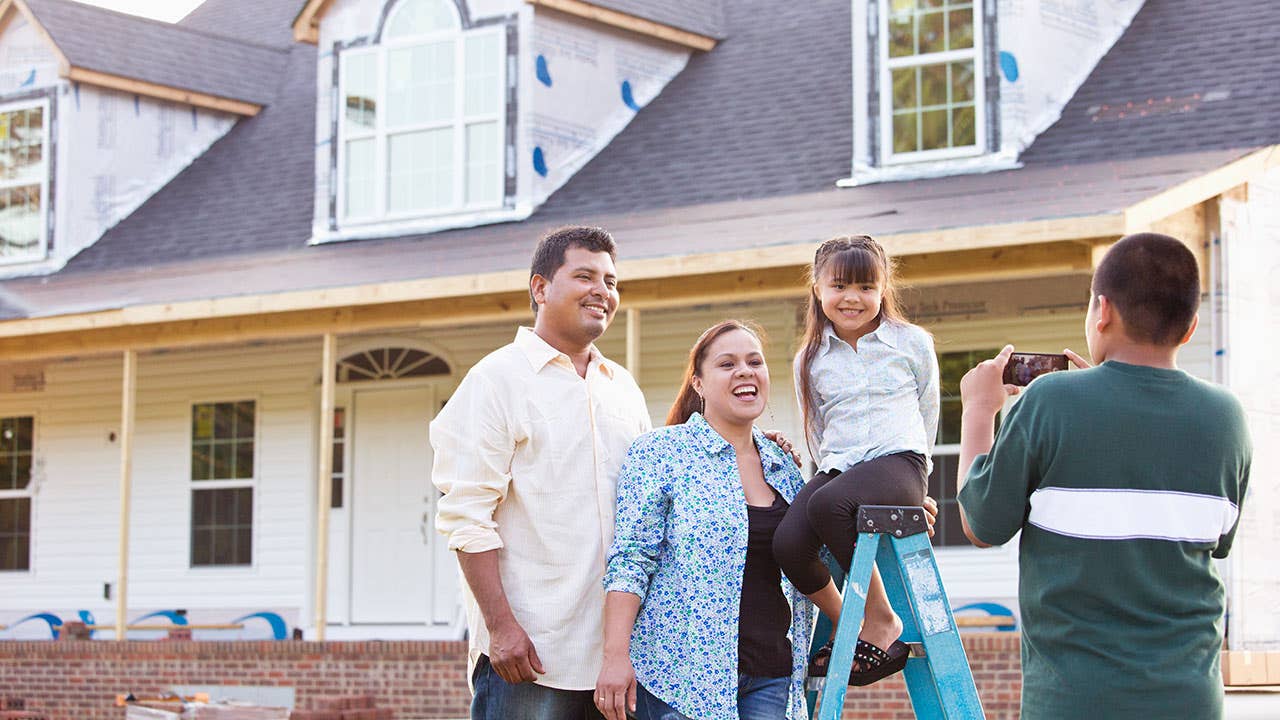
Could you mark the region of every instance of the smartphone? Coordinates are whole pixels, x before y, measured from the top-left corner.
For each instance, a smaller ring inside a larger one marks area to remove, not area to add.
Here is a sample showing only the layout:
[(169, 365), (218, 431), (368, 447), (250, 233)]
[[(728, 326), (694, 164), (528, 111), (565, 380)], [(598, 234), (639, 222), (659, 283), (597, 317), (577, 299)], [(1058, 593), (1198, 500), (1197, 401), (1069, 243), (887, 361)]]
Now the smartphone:
[(1004, 371), (1003, 378), (1003, 383), (1019, 386), (1026, 386), (1037, 377), (1044, 374), (1057, 371), (1063, 371), (1068, 369), (1068, 357), (1064, 354), (1032, 353), (1016, 352), (1011, 354)]

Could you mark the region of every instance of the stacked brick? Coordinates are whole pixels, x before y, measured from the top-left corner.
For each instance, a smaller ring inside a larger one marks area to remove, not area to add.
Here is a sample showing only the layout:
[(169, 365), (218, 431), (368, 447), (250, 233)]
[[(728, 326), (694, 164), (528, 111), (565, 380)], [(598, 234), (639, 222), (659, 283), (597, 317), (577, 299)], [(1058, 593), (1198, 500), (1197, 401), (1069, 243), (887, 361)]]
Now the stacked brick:
[(372, 695), (353, 695), (340, 697), (317, 698), (314, 703), (316, 709), (306, 710), (294, 710), (290, 716), (290, 720), (394, 720), (394, 711), (386, 707), (378, 708)]
[(15, 697), (0, 697), (0, 720), (48, 720), (47, 716), (37, 712), (25, 709), (25, 700)]

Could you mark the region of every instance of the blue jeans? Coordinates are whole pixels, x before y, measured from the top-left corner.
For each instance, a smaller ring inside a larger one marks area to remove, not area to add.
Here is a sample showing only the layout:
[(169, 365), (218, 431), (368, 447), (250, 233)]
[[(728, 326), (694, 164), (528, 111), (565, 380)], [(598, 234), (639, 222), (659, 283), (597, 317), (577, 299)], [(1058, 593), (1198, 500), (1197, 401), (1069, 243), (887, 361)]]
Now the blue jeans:
[[(791, 681), (791, 677), (767, 678), (752, 677), (738, 673), (738, 714), (740, 720), (782, 720), (786, 717)], [(638, 720), (692, 720), (673, 709), (663, 701), (637, 684), (637, 709), (635, 715)]]
[(572, 691), (541, 686), (531, 683), (509, 684), (494, 671), (487, 655), (480, 655), (472, 677), (475, 692), (471, 706), (471, 720), (598, 720), (602, 718), (594, 704), (592, 690)]

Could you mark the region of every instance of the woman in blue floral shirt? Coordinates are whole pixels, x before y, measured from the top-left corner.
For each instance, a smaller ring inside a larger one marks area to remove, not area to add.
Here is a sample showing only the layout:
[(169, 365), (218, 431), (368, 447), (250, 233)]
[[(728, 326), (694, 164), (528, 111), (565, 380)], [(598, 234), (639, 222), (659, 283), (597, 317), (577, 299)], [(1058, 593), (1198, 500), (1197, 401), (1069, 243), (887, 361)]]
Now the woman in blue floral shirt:
[(814, 611), (811, 603), (782, 577), (771, 550), (773, 532), (804, 481), (792, 458), (753, 426), (768, 401), (769, 377), (759, 332), (740, 322), (727, 320), (705, 331), (692, 348), (683, 386), (667, 419), (669, 424), (634, 441), (619, 477), (616, 532), (604, 581), (606, 591), (604, 664), (597, 683), (596, 704), (608, 720), (623, 720), (628, 709), (641, 720), (799, 720), (806, 716), (803, 688)]

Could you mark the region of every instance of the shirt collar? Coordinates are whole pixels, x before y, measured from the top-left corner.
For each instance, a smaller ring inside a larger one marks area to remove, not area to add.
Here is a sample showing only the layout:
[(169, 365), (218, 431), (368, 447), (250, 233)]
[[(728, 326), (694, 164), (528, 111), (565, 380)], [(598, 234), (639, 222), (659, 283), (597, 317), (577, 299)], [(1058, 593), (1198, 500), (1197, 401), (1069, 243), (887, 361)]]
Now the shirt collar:
[[(874, 337), (890, 347), (897, 349), (901, 342), (902, 325), (882, 316), (879, 326), (874, 330), (863, 337), (864, 339)], [(828, 321), (824, 327), (820, 349), (825, 352), (830, 350), (833, 341), (838, 341), (847, 345), (847, 343), (836, 334), (832, 324)]]
[[(562, 357), (571, 364), (571, 361), (566, 354), (556, 349), (539, 336), (531, 327), (519, 327), (514, 343), (522, 351), (535, 373), (541, 370), (558, 357)], [(589, 363), (596, 365), (600, 372), (609, 378), (613, 378), (613, 371), (603, 356), (593, 344), (589, 350), (590, 354)]]
[[(715, 455), (727, 449), (731, 449), (731, 444), (709, 424), (701, 413), (694, 412), (685, 424), (699, 445), (710, 455)], [(776, 470), (782, 467), (785, 459), (781, 450), (777, 445), (767, 440), (759, 429), (753, 426), (752, 431), (753, 439), (764, 463), (768, 465), (770, 470)]]

